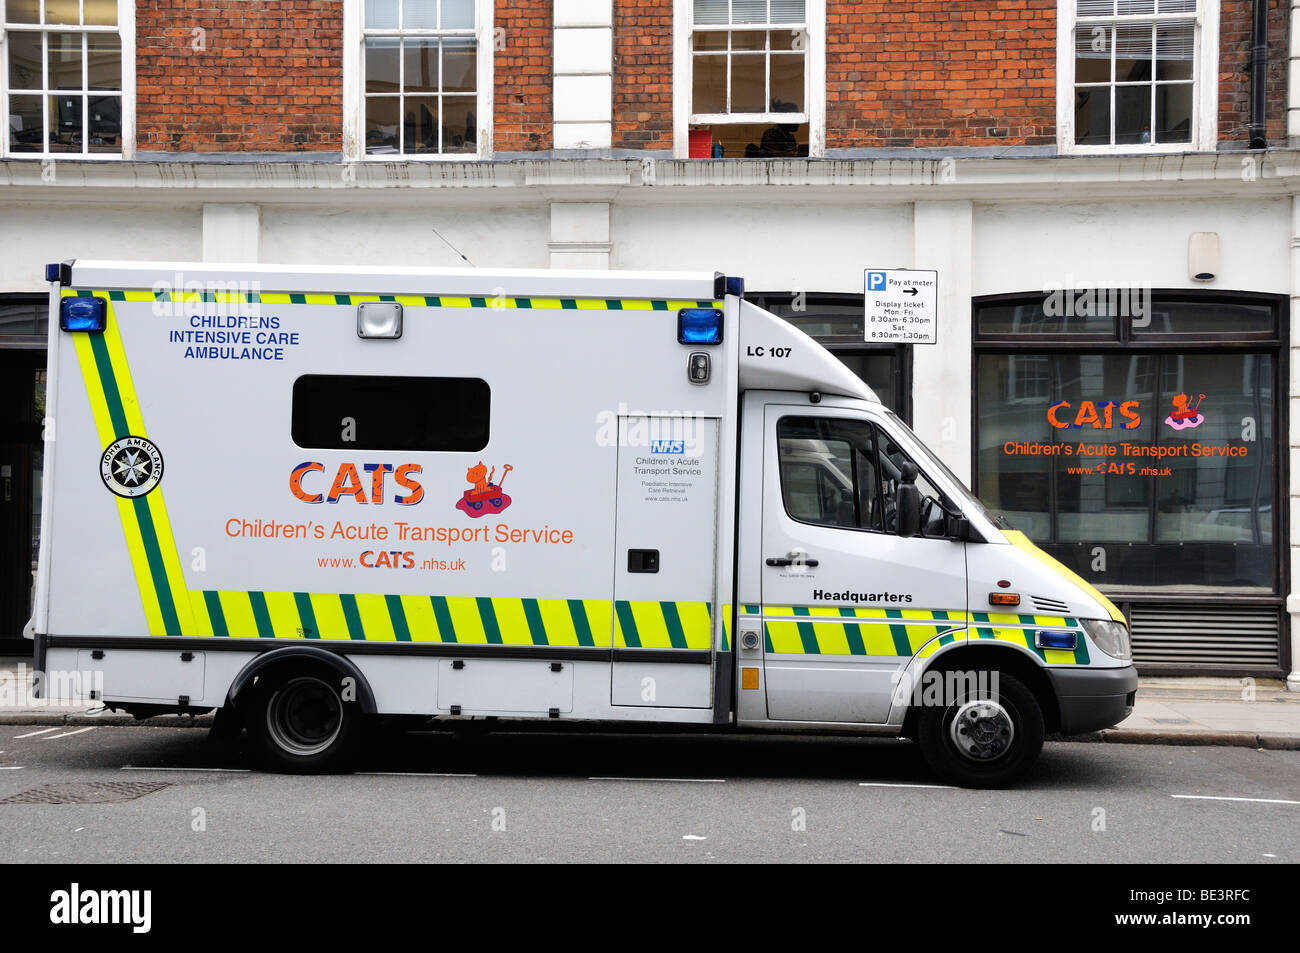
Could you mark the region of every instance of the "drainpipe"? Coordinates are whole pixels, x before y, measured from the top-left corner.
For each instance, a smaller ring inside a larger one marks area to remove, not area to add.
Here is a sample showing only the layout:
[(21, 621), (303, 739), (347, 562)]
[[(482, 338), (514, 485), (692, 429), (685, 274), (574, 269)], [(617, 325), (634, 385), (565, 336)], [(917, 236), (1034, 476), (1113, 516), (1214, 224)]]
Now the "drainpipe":
[(1300, 91), (1295, 88), (1300, 79), (1300, 30), (1296, 29), (1300, 22), (1300, 0), (1291, 0), (1290, 18), (1291, 30), (1289, 47), (1290, 67), (1288, 90), (1288, 110), (1287, 137), (1300, 137)]
[(1266, 132), (1267, 29), (1268, 0), (1253, 0), (1250, 107), (1249, 144), (1250, 149), (1263, 149), (1267, 147)]

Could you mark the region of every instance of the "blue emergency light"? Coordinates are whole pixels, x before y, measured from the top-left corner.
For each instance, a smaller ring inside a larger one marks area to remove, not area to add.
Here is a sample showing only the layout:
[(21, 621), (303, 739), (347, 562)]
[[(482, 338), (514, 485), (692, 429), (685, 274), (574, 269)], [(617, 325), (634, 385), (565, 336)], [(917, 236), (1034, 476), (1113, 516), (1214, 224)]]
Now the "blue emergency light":
[(715, 308), (683, 308), (678, 311), (678, 341), (682, 344), (716, 345), (721, 343), (723, 338), (723, 312)]
[(106, 326), (107, 303), (102, 297), (64, 297), (60, 304), (60, 330), (71, 332), (103, 332)]
[(1035, 646), (1040, 649), (1059, 649), (1072, 651), (1076, 649), (1077, 643), (1077, 633), (1070, 631), (1038, 630), (1035, 634)]

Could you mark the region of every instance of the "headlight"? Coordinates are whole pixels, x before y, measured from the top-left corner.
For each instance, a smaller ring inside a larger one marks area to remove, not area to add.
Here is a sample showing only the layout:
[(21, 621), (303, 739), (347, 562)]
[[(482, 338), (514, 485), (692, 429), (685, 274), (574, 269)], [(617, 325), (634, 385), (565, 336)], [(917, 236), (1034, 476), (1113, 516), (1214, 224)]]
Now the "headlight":
[(1128, 627), (1123, 623), (1107, 620), (1085, 619), (1080, 621), (1087, 633), (1102, 652), (1116, 659), (1127, 660), (1131, 659), (1131, 647)]

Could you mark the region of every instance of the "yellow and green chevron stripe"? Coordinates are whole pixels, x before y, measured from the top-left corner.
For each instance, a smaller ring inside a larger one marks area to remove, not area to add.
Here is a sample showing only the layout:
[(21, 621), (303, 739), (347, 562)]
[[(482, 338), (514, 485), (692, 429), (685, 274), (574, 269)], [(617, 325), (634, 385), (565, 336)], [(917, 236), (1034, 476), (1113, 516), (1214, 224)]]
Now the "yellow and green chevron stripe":
[(338, 640), (495, 645), (688, 649), (706, 650), (710, 647), (711, 607), (707, 602), (672, 602), (370, 594), (236, 591), (206, 591), (192, 593), (204, 628), (199, 634), (217, 637)]
[[(1012, 643), (1030, 651), (1047, 664), (1089, 664), (1089, 654), (1078, 621), (1069, 617), (935, 610), (920, 610), (824, 606), (769, 606), (743, 605), (742, 615), (764, 615), (765, 651), (771, 654), (846, 655), (889, 657), (928, 657), (952, 642), (982, 639)], [(1040, 649), (1034, 645), (1034, 629), (1043, 627), (1079, 630), (1076, 650)]]
[(98, 296), (121, 302), (153, 302), (259, 304), (355, 305), (368, 302), (396, 302), (408, 307), (457, 308), (646, 311), (674, 311), (684, 308), (722, 308), (723, 302), (710, 300), (564, 298), (423, 295), (397, 295), (220, 291), (197, 292), (129, 290), (95, 291), (66, 289), (63, 296)]
[[(162, 494), (156, 491), (137, 498), (115, 497), (150, 633), (164, 635), (194, 635), (197, 629)], [(132, 381), (117, 323), (110, 304), (106, 330), (101, 334), (72, 334), (101, 448), (127, 436), (148, 437)], [(77, 293), (64, 291), (64, 297)]]

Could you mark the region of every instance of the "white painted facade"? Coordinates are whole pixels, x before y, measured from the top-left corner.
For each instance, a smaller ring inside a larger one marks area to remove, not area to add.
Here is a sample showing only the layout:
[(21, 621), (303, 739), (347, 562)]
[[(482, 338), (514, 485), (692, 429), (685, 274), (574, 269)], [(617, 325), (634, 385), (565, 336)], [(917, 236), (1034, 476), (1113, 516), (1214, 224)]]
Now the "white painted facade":
[[(1289, 444), (1290, 524), (1300, 525), (1300, 231), (1300, 151), (1267, 153), (991, 159), (700, 161), (633, 159), (553, 159), (453, 164), (292, 162), (60, 162), (51, 178), (37, 161), (0, 161), (0, 293), (42, 292), (45, 262), (84, 258), (449, 266), (526, 267), (711, 270), (743, 276), (751, 291), (860, 293), (866, 267), (937, 268), (940, 282), (938, 345), (913, 349), (915, 431), (964, 479), (970, 480), (972, 427), (971, 297), (1061, 287), (1143, 287), (1280, 294), (1291, 296)], [(1189, 276), (1188, 243), (1192, 232), (1217, 232), (1222, 253), (1214, 281), (1200, 283)], [(1291, 666), (1300, 658), (1300, 535), (1290, 536)], [(559, 30), (600, 30), (575, 13)], [(575, 70), (593, 65), (585, 48), (569, 60)], [(1300, 670), (1289, 681), (1300, 691)]]

